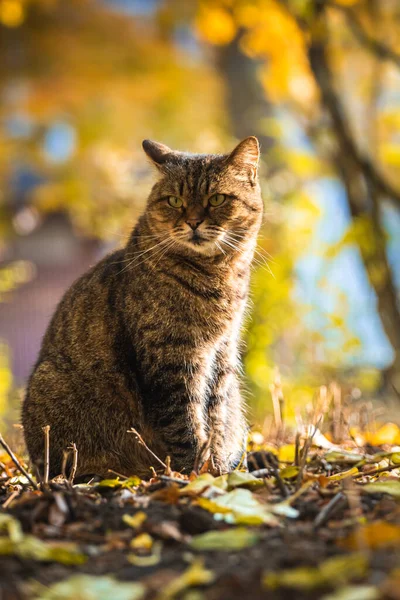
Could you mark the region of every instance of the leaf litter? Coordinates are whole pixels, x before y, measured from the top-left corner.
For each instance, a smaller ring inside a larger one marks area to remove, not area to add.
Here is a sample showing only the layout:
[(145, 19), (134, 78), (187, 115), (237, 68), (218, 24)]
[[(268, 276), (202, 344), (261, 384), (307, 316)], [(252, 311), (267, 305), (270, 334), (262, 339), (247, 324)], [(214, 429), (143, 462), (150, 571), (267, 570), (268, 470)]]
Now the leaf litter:
[(132, 474), (129, 478), (110, 473), (111, 478), (74, 484), (60, 476), (44, 486), (24, 466), (23, 457), (0, 452), (0, 596), (6, 598), (56, 600), (137, 600), (187, 598), (206, 600), (254, 598), (320, 598), (326, 600), (399, 600), (400, 590), (400, 429), (393, 423), (376, 426), (373, 432), (351, 427), (340, 439), (332, 438), (332, 427), (328, 420), (323, 429), (320, 417), (296, 435), (277, 429), (266, 437), (260, 432), (252, 432), (249, 438), (249, 472), (239, 469), (227, 474), (216, 475), (205, 467), (187, 476), (171, 471), (170, 460), (160, 461), (166, 470), (156, 473), (149, 462), (149, 479), (142, 480)]

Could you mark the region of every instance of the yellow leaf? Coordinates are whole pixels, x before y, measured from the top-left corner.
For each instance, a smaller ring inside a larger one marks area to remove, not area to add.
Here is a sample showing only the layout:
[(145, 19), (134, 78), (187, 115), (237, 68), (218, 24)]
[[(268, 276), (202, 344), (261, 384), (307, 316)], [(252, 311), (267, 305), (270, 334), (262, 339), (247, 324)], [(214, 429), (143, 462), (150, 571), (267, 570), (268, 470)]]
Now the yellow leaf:
[(400, 499), (400, 481), (391, 480), (387, 481), (376, 481), (362, 486), (362, 490), (368, 493), (375, 494), (384, 493), (392, 496), (395, 498)]
[(352, 585), (340, 588), (331, 594), (325, 595), (322, 598), (322, 600), (378, 600), (382, 597), (381, 593), (379, 589), (373, 586), (369, 585)]
[(365, 575), (368, 567), (368, 559), (364, 554), (356, 553), (355, 554), (335, 556), (326, 560), (317, 567), (303, 567), (264, 574), (263, 585), (270, 589), (275, 589), (279, 587), (285, 587), (299, 589), (307, 591), (325, 585), (341, 585), (353, 579), (356, 579)]
[(157, 600), (170, 600), (180, 594), (185, 590), (193, 586), (206, 585), (210, 583), (214, 580), (214, 575), (212, 571), (205, 568), (202, 560), (197, 560), (192, 563), (184, 573), (165, 586), (164, 590), (157, 596)]
[(354, 467), (350, 469), (337, 474), (332, 475), (327, 478), (330, 481), (337, 481), (350, 477), (359, 473), (358, 468)]
[(282, 479), (291, 479), (298, 476), (299, 471), (299, 467), (294, 466), (290, 466), (285, 468), (280, 471), (280, 475)]
[(365, 433), (364, 435), (366, 442), (376, 446), (387, 444), (393, 445), (394, 444), (400, 443), (400, 430), (398, 426), (394, 423), (389, 422), (385, 424), (381, 427), (374, 433)]
[(202, 3), (196, 22), (197, 29), (201, 37), (209, 43), (217, 45), (225, 45), (232, 41), (236, 33), (236, 26), (233, 18), (229, 13), (221, 7), (213, 6), (207, 3)]
[(241, 527), (220, 531), (210, 531), (193, 537), (191, 543), (190, 542), (191, 547), (197, 550), (208, 550), (231, 551), (240, 550), (246, 547), (252, 546), (258, 541), (259, 536), (247, 528)]
[(6, 26), (12, 28), (20, 26), (23, 22), (25, 17), (25, 13), (24, 8), (21, 1), (17, 0), (1, 0), (0, 5), (0, 23)]
[(138, 511), (135, 515), (123, 514), (122, 521), (134, 529), (136, 529), (140, 527), (146, 519), (147, 517), (146, 513), (142, 511)]
[(250, 473), (246, 472), (238, 471), (234, 471), (228, 475), (228, 489), (230, 490), (239, 487), (243, 487), (251, 489), (259, 488), (265, 486), (262, 480), (255, 477)]
[(130, 543), (131, 548), (138, 549), (140, 549), (151, 550), (151, 549), (153, 545), (153, 541), (152, 537), (148, 534), (146, 532), (135, 537)]
[(294, 462), (295, 458), (295, 445), (293, 444), (286, 444), (288, 445), (284, 445), (279, 448), (278, 455), (279, 461), (284, 462)]
[(385, 547), (400, 546), (400, 525), (393, 524), (383, 521), (376, 521), (359, 527), (356, 531), (351, 532), (347, 537), (340, 541), (338, 545), (348, 550), (356, 550), (360, 548), (360, 544), (371, 549), (375, 549)]

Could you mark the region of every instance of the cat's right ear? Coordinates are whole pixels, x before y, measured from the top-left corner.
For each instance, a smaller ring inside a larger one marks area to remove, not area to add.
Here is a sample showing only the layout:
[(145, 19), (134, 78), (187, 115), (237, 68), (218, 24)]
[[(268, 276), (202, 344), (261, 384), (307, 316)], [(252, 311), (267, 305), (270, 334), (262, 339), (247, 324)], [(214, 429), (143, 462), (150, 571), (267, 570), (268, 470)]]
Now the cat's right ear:
[(143, 150), (153, 163), (156, 167), (162, 170), (162, 166), (170, 159), (173, 152), (169, 147), (161, 143), (145, 139), (142, 143)]

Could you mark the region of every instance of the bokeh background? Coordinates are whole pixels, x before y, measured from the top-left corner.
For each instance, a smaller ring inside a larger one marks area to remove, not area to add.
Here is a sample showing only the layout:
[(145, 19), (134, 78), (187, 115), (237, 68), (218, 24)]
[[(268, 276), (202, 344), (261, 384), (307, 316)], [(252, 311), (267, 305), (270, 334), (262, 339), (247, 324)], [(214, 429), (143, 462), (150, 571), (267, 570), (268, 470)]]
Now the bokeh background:
[(288, 418), (310, 403), (318, 386), (336, 381), (347, 399), (381, 398), (400, 407), (400, 3), (393, 0), (0, 0), (0, 419), (8, 425), (18, 420), (19, 403), (45, 328), (59, 298), (72, 281), (107, 252), (122, 244), (145, 202), (154, 175), (141, 150), (141, 139), (153, 138), (177, 149), (202, 152), (227, 152), (242, 136), (258, 135), (262, 146), (261, 177), (266, 210), (252, 282), (252, 305), (245, 331), (244, 363), (247, 392), (253, 421), (262, 420), (271, 408), (271, 387), (280, 369)]

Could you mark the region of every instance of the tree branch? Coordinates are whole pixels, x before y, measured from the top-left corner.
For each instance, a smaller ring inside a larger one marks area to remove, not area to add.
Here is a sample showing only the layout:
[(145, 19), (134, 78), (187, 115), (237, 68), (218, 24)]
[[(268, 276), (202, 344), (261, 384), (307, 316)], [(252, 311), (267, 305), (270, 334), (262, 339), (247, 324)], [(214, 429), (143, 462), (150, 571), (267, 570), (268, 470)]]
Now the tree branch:
[[(375, 187), (377, 191), (384, 196), (398, 209), (400, 209), (400, 190), (388, 181), (377, 165), (374, 164), (369, 157), (361, 153), (351, 135), (344, 112), (342, 104), (337, 94), (330, 73), (330, 68), (326, 65), (321, 65), (319, 61), (313, 61), (313, 48), (309, 47), (309, 57), (311, 68), (325, 98), (325, 103), (329, 109), (334, 125), (337, 130), (340, 137), (342, 147), (363, 173)], [(281, 5), (291, 17), (295, 19), (302, 32), (309, 33), (309, 24), (303, 19), (294, 15), (289, 6), (287, 0), (280, 0)], [(316, 18), (327, 6), (336, 8), (347, 12), (349, 7), (337, 5), (329, 0), (315, 0)]]
[(387, 46), (368, 34), (363, 27), (356, 12), (351, 7), (337, 4), (328, 0), (325, 4), (329, 7), (342, 12), (345, 16), (350, 29), (361, 44), (366, 47), (369, 51), (382, 60), (389, 61), (395, 64), (396, 67), (400, 68), (400, 55)]

